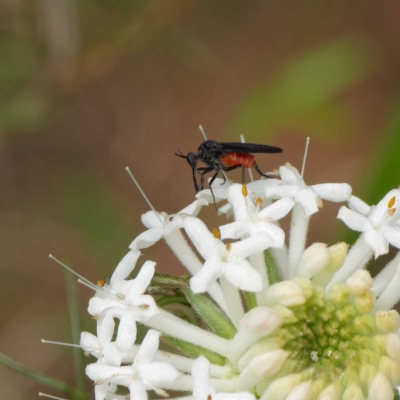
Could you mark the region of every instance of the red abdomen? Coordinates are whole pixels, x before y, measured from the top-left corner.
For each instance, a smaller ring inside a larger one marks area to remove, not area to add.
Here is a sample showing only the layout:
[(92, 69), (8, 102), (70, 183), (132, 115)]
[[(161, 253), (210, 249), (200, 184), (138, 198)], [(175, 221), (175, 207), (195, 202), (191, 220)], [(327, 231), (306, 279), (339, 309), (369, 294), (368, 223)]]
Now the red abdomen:
[(250, 168), (254, 166), (255, 162), (255, 158), (252, 154), (244, 153), (233, 152), (229, 152), (220, 156), (220, 160), (224, 166), (229, 167), (240, 165), (241, 165), (246, 168)]

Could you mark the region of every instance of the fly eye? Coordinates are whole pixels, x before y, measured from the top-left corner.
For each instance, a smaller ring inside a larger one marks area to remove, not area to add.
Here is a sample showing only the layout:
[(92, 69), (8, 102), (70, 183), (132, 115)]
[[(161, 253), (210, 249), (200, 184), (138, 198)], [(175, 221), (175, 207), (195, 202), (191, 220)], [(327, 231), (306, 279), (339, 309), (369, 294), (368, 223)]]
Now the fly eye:
[(187, 161), (192, 168), (196, 168), (197, 163), (197, 159), (195, 154), (193, 152), (189, 152), (191, 153), (188, 153), (187, 157)]

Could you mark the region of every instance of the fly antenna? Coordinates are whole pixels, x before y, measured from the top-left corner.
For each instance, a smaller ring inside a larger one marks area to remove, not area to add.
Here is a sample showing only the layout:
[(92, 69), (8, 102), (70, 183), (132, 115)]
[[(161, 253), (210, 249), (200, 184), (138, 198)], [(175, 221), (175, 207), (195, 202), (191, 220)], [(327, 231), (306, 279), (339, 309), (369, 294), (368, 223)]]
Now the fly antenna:
[(199, 129), (204, 138), (204, 140), (208, 141), (206, 140), (208, 140), (204, 130), (201, 124), (199, 125)]
[[(252, 169), (250, 168), (248, 168), (248, 172), (250, 177), (250, 179), (253, 183), (254, 179), (252, 172)], [(245, 143), (245, 139), (243, 134), (240, 134), (240, 138), (242, 143)]]
[(304, 153), (302, 166), (301, 173), (301, 178), (303, 179), (305, 167), (308, 151), (310, 141), (310, 137), (307, 137), (306, 142), (305, 151)]
[(125, 167), (126, 170), (138, 189), (141, 194), (149, 206), (157, 216), (162, 224), (164, 227), (165, 225), (160, 216), (155, 209), (147, 197), (137, 181), (131, 171), (129, 167)]

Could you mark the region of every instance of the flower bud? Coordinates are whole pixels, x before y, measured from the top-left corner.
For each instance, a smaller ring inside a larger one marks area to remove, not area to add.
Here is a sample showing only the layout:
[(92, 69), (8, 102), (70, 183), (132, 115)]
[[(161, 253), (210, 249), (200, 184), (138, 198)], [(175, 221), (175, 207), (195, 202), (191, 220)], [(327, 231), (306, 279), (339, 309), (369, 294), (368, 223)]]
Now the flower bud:
[(378, 329), (384, 332), (393, 332), (397, 331), (400, 327), (400, 317), (399, 313), (395, 310), (392, 310), (388, 311), (378, 311), (375, 316), (376, 322)]
[(346, 281), (346, 283), (352, 293), (356, 295), (360, 295), (364, 293), (369, 290), (372, 286), (373, 284), (373, 280), (370, 275), (368, 271), (367, 271), (363, 269), (357, 271), (350, 276)]
[(292, 281), (282, 281), (271, 286), (267, 292), (263, 300), (265, 304), (272, 305), (276, 303), (281, 304), (285, 306), (294, 306), (304, 304), (306, 300), (306, 297), (303, 292), (299, 285)]

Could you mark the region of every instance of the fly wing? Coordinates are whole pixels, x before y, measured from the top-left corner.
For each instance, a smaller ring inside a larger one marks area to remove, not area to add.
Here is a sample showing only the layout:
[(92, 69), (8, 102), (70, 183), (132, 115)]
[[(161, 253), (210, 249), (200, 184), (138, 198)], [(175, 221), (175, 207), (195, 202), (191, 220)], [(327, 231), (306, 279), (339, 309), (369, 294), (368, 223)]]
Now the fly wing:
[(283, 151), (281, 148), (273, 146), (260, 144), (245, 143), (235, 142), (221, 142), (218, 149), (214, 150), (219, 153), (231, 152), (254, 153), (280, 153)]

